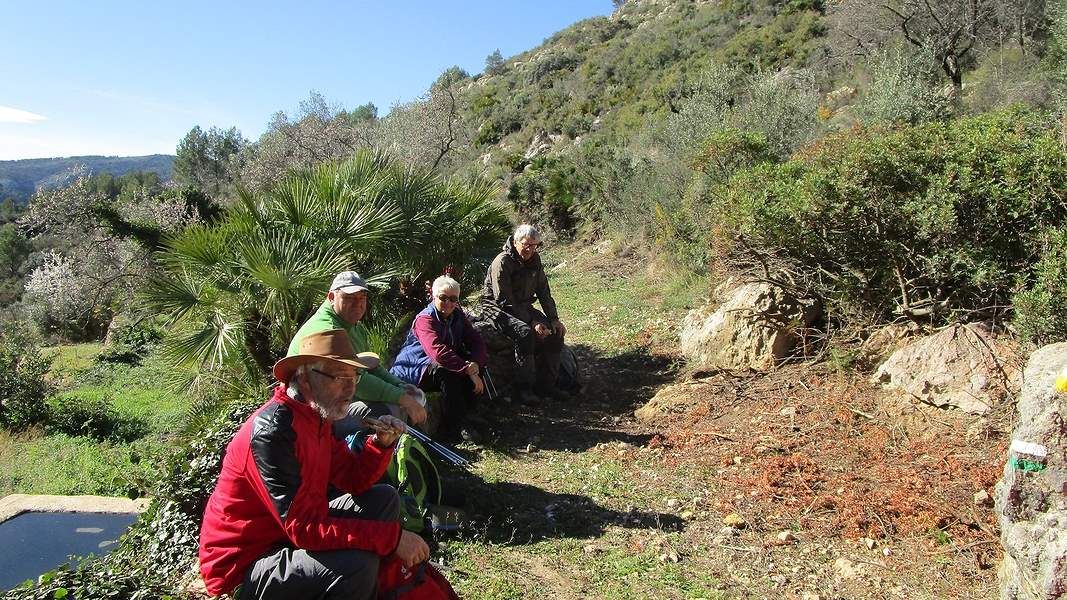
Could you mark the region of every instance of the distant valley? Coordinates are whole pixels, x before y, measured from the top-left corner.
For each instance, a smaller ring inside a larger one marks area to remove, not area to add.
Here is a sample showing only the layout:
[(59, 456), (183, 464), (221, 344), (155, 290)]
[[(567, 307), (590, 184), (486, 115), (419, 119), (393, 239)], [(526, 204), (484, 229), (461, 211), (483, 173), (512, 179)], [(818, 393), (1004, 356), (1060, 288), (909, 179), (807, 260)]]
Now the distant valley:
[(25, 203), (39, 187), (51, 187), (65, 184), (81, 166), (87, 169), (89, 173), (94, 174), (107, 172), (117, 177), (130, 172), (143, 171), (154, 171), (164, 180), (170, 180), (175, 156), (156, 154), (144, 156), (125, 157), (103, 156), (84, 156), (0, 161), (0, 199), (10, 197), (19, 203)]

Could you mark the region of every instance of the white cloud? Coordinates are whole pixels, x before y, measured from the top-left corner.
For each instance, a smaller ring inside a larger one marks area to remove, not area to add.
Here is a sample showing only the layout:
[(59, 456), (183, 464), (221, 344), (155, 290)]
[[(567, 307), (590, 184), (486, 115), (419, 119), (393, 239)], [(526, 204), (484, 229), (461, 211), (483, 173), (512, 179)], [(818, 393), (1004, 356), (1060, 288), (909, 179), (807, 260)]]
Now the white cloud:
[(33, 113), (5, 106), (0, 105), (0, 123), (11, 123), (30, 124), (46, 120), (47, 117)]

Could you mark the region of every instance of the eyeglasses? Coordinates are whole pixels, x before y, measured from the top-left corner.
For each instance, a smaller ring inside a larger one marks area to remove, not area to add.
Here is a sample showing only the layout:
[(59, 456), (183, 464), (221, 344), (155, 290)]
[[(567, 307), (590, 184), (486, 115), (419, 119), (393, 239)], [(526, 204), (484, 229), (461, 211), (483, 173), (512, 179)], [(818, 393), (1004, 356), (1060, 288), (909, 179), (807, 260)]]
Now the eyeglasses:
[(448, 301), (449, 302), (456, 303), (460, 300), (458, 295), (451, 295), (441, 294), (436, 296), (437, 299), (442, 302)]
[(519, 244), (524, 248), (540, 249), (543, 246), (543, 242), (535, 242), (523, 241)]
[(343, 382), (352, 381), (354, 382), (358, 380), (359, 376), (358, 373), (354, 376), (345, 376), (335, 375), (322, 371), (318, 369), (310, 369), (314, 372), (318, 374), (328, 378), (332, 380), (339, 380)]

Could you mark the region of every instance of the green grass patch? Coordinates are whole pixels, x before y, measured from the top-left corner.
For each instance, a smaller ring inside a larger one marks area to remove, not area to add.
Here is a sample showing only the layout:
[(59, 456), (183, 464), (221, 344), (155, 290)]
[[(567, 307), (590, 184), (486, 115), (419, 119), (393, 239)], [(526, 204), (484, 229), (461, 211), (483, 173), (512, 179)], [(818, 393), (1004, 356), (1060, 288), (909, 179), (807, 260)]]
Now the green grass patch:
[[(569, 329), (568, 339), (576, 339), (609, 353), (622, 353), (640, 347), (673, 343), (676, 336), (675, 325), (688, 310), (700, 304), (708, 288), (707, 279), (682, 269), (663, 266), (651, 268), (647, 262), (611, 256), (595, 255), (587, 258), (592, 264), (573, 265), (569, 263), (550, 271), (550, 285), (562, 319)], [(562, 251), (546, 252), (545, 265), (559, 264), (566, 257)]]
[(47, 401), (55, 413), (43, 427), (19, 434), (0, 432), (0, 493), (60, 494), (137, 495), (147, 491), (155, 479), (150, 458), (165, 451), (167, 434), (179, 428), (188, 404), (182, 395), (165, 386), (172, 370), (149, 358), (137, 366), (97, 362), (93, 359), (100, 352), (101, 343), (49, 347), (46, 352), (54, 361), (49, 375), (60, 391)]
[(101, 352), (102, 344), (98, 342), (88, 342), (90, 343), (72, 344), (42, 348), (42, 354), (52, 359), (52, 367), (48, 373), (55, 384), (62, 389), (76, 384), (75, 380), (77, 376), (93, 367), (95, 357)]
[(156, 439), (143, 439), (131, 444), (116, 444), (106, 441), (97, 441), (86, 437), (61, 434), (45, 435), (36, 430), (17, 434), (0, 431), (0, 496), (17, 493), (73, 495), (137, 496), (144, 492), (155, 477), (149, 457), (157, 455), (164, 450), (164, 442)]

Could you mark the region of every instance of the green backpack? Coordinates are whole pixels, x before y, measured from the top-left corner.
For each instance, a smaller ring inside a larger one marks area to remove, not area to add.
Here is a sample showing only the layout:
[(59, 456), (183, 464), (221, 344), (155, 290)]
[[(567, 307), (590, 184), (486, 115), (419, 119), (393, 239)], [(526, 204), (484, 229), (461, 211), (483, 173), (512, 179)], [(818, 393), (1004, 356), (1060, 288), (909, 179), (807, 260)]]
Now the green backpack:
[(397, 488), (401, 503), (401, 516), (403, 528), (413, 532), (420, 533), (427, 529), (430, 516), (431, 505), (440, 505), (442, 498), (442, 486), (439, 472), (432, 458), (423, 444), (409, 434), (402, 434), (400, 438), (393, 457), (387, 469), (384, 480)]

